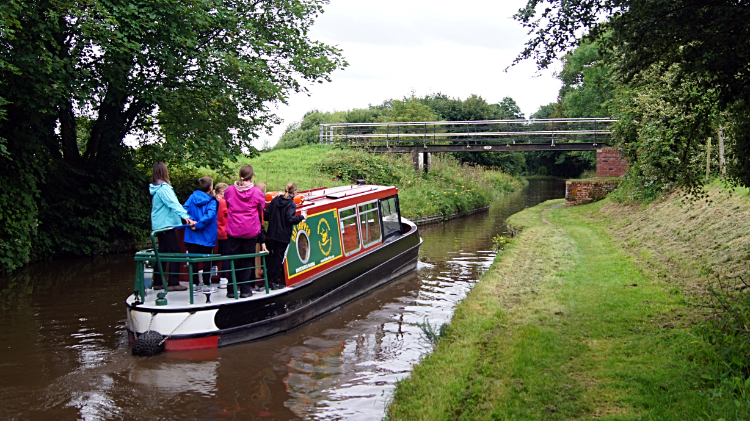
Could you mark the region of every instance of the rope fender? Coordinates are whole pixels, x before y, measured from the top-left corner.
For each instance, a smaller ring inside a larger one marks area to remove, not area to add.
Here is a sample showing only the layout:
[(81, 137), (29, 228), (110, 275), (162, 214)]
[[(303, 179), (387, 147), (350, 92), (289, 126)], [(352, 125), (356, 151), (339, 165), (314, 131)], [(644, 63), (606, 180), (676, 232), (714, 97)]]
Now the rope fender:
[(153, 313), (150, 321), (148, 330), (136, 338), (132, 346), (132, 356), (143, 356), (147, 357), (156, 355), (164, 351), (166, 340), (171, 337), (174, 332), (181, 327), (184, 322), (196, 312), (190, 312), (169, 335), (165, 336), (151, 329), (151, 325), (157, 313)]

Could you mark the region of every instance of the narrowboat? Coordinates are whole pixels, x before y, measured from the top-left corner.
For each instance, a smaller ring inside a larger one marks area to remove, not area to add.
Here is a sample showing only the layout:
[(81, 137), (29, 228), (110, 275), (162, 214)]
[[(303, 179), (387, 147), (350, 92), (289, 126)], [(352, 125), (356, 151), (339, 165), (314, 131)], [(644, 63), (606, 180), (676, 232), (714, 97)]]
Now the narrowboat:
[[(127, 327), (135, 355), (151, 355), (165, 350), (174, 351), (208, 349), (261, 339), (286, 332), (329, 312), (416, 269), (421, 240), (416, 224), (400, 216), (398, 189), (392, 186), (360, 184), (302, 191), (295, 198), (298, 214), (307, 214), (306, 219), (294, 227), (284, 263), (284, 285), (279, 289), (271, 289), (264, 270), (260, 282), (266, 287), (244, 299), (237, 294), (230, 298), (221, 286), (201, 287), (192, 285), (192, 262), (224, 260), (224, 268), (215, 278), (233, 285), (236, 292), (239, 278), (234, 266), (237, 259), (254, 257), (265, 270), (265, 253), (227, 256), (180, 253), (157, 253), (154, 236), (158, 231), (151, 234), (153, 248), (137, 252), (135, 258), (137, 264), (134, 291), (127, 299)], [(189, 288), (185, 291), (152, 290), (148, 281), (149, 264), (156, 270), (163, 266), (158, 262), (180, 262), (182, 284)], [(274, 195), (268, 193), (266, 200), (268, 204)]]

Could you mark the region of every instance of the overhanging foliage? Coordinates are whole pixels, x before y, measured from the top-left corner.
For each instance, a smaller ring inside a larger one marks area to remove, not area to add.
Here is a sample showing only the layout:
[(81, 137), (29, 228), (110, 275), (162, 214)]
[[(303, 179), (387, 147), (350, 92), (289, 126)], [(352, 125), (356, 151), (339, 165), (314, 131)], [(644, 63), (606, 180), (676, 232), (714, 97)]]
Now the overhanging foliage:
[[(116, 195), (126, 201), (106, 217), (111, 196), (90, 202), (82, 193), (99, 185), (145, 193), (144, 179), (134, 176), (133, 156), (124, 142), (129, 134), (142, 143), (154, 143), (148, 158), (218, 168), (250, 149), (257, 132), (277, 122), (270, 105), (285, 101), (290, 93), (305, 91), (307, 83), (327, 81), (332, 70), (346, 66), (337, 48), (309, 39), (308, 31), (327, 0), (137, 0), (133, 1), (93, 0), (84, 1), (60, 0), (23, 1), (8, 0), (0, 7), (0, 116), (0, 160), (3, 186), (2, 203), (12, 204), (0, 212), (0, 220), (13, 226), (4, 228), (0, 240), (0, 261), (10, 269), (27, 261), (39, 234), (55, 224), (44, 215), (80, 223), (82, 218), (95, 218), (77, 233), (105, 244), (119, 234), (100, 218), (121, 220), (127, 216), (127, 204), (143, 203), (144, 198), (135, 201), (131, 193)], [(63, 252), (91, 253), (67, 238), (66, 229), (52, 234), (40, 254)], [(68, 178), (65, 193), (53, 186), (60, 175)], [(142, 217), (134, 224), (148, 226)]]

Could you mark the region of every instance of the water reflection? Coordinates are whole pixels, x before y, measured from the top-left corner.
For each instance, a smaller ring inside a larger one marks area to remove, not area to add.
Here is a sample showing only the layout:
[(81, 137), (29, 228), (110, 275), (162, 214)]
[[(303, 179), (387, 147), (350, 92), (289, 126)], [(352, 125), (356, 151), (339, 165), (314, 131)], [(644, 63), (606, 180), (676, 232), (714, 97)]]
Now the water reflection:
[(243, 344), (218, 350), (163, 354), (152, 358), (135, 358), (129, 355), (123, 300), (132, 290), (132, 278), (135, 268), (131, 255), (61, 261), (38, 265), (0, 278), (0, 316), (5, 321), (0, 329), (0, 399), (0, 419), (194, 419), (256, 419), (260, 420), (323, 419), (380, 419), (393, 387), (430, 348), (418, 325), (426, 321), (435, 327), (449, 321), (455, 307), (493, 260), (492, 237), (505, 231), (505, 218), (527, 206), (564, 195), (564, 182), (532, 181), (530, 188), (492, 206), (490, 212), (420, 229), (424, 242), (417, 271), (290, 333), (255, 343)]

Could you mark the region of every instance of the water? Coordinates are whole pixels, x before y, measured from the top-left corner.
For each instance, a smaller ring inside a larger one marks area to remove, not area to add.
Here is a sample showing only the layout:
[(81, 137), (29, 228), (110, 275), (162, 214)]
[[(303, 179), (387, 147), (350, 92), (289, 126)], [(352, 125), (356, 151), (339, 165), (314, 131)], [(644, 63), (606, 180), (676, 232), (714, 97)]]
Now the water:
[(417, 324), (427, 322), (436, 328), (450, 319), (454, 308), (493, 261), (492, 237), (505, 232), (505, 218), (529, 206), (564, 195), (564, 181), (532, 180), (528, 188), (493, 205), (489, 212), (419, 229), (424, 240), (420, 254), (419, 270), (290, 333), (262, 341), (214, 350), (162, 354), (151, 358), (131, 357), (125, 327), (124, 298), (131, 292), (135, 265), (130, 254), (39, 264), (0, 279), (0, 400), (0, 419), (46, 420), (219, 419), (296, 420), (379, 420), (396, 382), (409, 374), (412, 365), (431, 349)]

